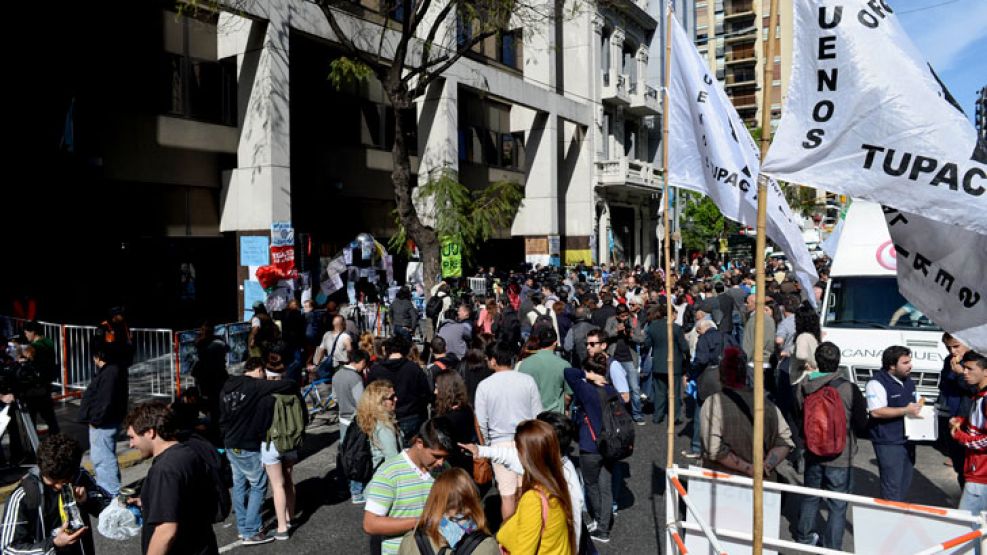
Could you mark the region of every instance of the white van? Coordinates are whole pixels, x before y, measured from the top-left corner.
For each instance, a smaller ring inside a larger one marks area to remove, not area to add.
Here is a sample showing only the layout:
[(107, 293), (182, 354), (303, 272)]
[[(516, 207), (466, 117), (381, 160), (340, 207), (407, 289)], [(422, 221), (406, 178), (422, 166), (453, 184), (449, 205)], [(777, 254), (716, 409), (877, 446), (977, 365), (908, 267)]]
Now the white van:
[(918, 392), (930, 402), (938, 398), (938, 384), (946, 350), (941, 340), (942, 330), (903, 298), (898, 289), (896, 274), (896, 257), (880, 204), (854, 199), (847, 213), (831, 267), (830, 278), (823, 301), (821, 322), (824, 341), (831, 341), (841, 349), (841, 367), (861, 388), (881, 367), (881, 356), (884, 349), (892, 345), (904, 345), (912, 351), (913, 369), (911, 375)]

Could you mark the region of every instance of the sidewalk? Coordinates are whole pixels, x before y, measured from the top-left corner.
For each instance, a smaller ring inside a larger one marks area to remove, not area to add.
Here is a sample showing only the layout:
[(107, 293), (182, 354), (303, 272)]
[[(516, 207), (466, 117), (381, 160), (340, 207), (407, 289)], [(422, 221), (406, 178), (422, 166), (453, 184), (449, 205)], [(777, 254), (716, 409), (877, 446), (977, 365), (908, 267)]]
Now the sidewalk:
[[(88, 429), (87, 425), (76, 421), (76, 416), (78, 412), (78, 400), (73, 400), (56, 404), (56, 415), (62, 432), (78, 441), (85, 451), (82, 464), (89, 472), (93, 474), (93, 466), (89, 456)], [(0, 471), (0, 504), (5, 503), (10, 494), (17, 488), (21, 479), (29, 470), (32, 465), (28, 464), (17, 467), (11, 467)], [(121, 430), (120, 434), (117, 439), (117, 457), (121, 470), (142, 462), (139, 451), (130, 448), (125, 431)], [(40, 424), (36, 423), (39, 430), (39, 438), (43, 439), (48, 430), (42, 419)], [(8, 435), (4, 433), (3, 444), (4, 451), (9, 453), (7, 446), (9, 439)]]

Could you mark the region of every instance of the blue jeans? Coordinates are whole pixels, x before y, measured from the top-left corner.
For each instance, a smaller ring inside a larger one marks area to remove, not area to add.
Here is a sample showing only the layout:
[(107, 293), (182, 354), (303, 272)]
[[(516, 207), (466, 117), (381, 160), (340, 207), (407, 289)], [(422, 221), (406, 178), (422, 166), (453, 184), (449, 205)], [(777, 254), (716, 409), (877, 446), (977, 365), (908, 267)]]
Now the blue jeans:
[[(814, 462), (808, 462), (805, 470), (804, 483), (805, 487), (843, 493), (850, 493), (852, 485), (852, 468), (846, 467), (824, 466)], [(848, 502), (832, 499), (824, 499), (829, 515), (821, 535), (822, 546), (829, 549), (842, 550)], [(801, 503), (797, 525), (795, 539), (801, 543), (808, 543), (814, 528), (819, 511), (820, 497), (812, 496), (804, 496)]]
[(976, 483), (967, 481), (964, 486), (959, 506), (959, 510), (964, 510), (971, 511), (974, 515), (978, 515), (982, 512), (987, 510), (987, 484)]
[(116, 438), (118, 431), (117, 427), (109, 428), (97, 428), (90, 426), (89, 431), (90, 455), (96, 474), (96, 483), (112, 496), (119, 495), (121, 476), (116, 454)]
[(693, 453), (700, 454), (703, 452), (701, 440), (701, 409), (702, 405), (697, 401), (695, 404), (693, 420), (693, 424), (691, 444), (691, 450)]
[(640, 394), (641, 394), (639, 369), (632, 361), (620, 363), (627, 376), (628, 385), (630, 390), (630, 401), (632, 418), (636, 421), (643, 421)]
[(420, 427), (425, 420), (419, 415), (410, 415), (398, 419), (398, 426), (402, 435), (403, 445), (412, 445), (412, 440), (418, 433)]
[(915, 444), (892, 445), (875, 443), (873, 446), (878, 463), (880, 476), (880, 484), (881, 498), (894, 501), (904, 501), (912, 480), (913, 469), (915, 460)]
[[(352, 480), (348, 480), (349, 491), (352, 497), (363, 495), (365, 484)], [(338, 446), (342, 446), (349, 425), (340, 421), (339, 427), (340, 435)], [(341, 476), (342, 482), (347, 482), (345, 476)]]
[(262, 525), (261, 510), (267, 492), (268, 478), (261, 461), (260, 451), (250, 451), (228, 448), (226, 452), (231, 465), (233, 480), (232, 503), (235, 512), (238, 531), (240, 536), (249, 538), (259, 533)]

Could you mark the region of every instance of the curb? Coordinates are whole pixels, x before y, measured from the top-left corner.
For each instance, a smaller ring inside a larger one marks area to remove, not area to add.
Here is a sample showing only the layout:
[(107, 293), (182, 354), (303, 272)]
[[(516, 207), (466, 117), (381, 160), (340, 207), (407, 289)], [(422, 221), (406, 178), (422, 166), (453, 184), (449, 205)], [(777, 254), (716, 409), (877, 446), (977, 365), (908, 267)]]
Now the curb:
[[(143, 461), (139, 451), (135, 449), (128, 449), (117, 455), (118, 466), (122, 469), (134, 466)], [(5, 503), (9, 497), (20, 485), (19, 479), (13, 483), (0, 486), (0, 504)], [(94, 474), (93, 465), (87, 454), (83, 460), (82, 465), (89, 473)]]

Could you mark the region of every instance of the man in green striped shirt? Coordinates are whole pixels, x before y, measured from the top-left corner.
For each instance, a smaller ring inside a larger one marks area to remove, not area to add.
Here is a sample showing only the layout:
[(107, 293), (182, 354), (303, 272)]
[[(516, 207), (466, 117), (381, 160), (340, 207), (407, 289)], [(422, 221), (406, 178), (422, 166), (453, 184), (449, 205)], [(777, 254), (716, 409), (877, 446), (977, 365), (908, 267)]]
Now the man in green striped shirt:
[(433, 476), (446, 468), (445, 460), (455, 447), (449, 421), (441, 416), (426, 421), (420, 428), (410, 447), (383, 462), (376, 472), (365, 490), (366, 500), (363, 524), (364, 531), (371, 536), (371, 546), (377, 535), (383, 539), (380, 552), (384, 555), (397, 555), (403, 534), (413, 529), (423, 510), (434, 480)]

